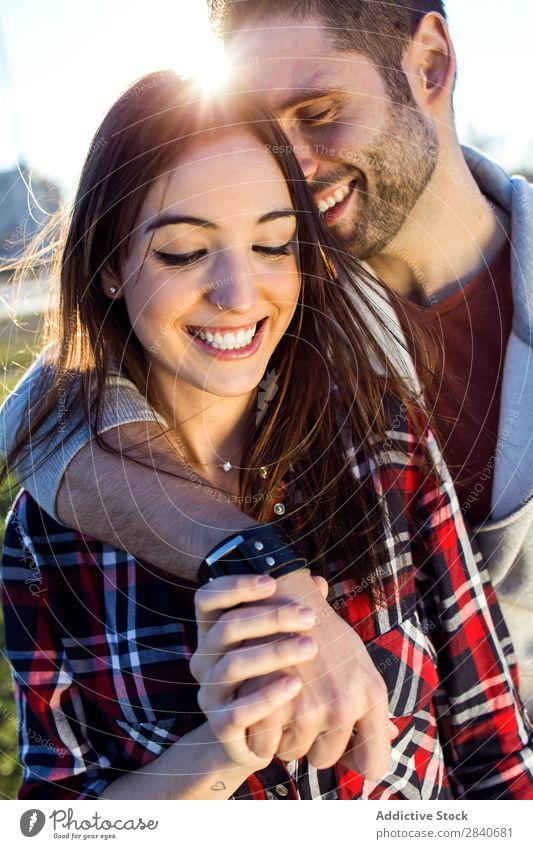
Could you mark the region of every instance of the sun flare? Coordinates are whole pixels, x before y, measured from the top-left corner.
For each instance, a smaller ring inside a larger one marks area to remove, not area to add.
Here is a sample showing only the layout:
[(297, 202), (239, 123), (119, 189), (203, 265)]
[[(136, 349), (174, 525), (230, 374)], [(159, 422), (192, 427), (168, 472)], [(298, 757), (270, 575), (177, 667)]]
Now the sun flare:
[(229, 76), (229, 65), (222, 44), (212, 32), (202, 33), (202, 39), (192, 47), (189, 55), (182, 58), (176, 68), (179, 73), (188, 77), (192, 77), (207, 91), (213, 91), (226, 82)]

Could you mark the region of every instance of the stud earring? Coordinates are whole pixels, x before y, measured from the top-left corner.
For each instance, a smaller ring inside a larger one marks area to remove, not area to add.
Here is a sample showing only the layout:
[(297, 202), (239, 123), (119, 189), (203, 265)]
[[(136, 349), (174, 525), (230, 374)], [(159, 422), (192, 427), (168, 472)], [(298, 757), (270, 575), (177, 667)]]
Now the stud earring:
[(117, 290), (117, 288), (113, 286), (110, 286), (109, 289), (109, 293), (113, 295), (116, 294)]

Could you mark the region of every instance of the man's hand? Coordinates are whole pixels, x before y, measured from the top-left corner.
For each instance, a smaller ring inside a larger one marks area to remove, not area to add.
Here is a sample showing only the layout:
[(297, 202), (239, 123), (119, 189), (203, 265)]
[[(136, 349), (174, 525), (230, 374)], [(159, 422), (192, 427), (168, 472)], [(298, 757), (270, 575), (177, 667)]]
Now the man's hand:
[[(327, 583), (300, 570), (278, 579), (278, 588), (269, 601), (297, 602), (313, 609), (317, 618), (316, 626), (307, 632), (319, 646), (314, 658), (284, 670), (286, 674), (297, 674), (303, 682), (303, 688), (293, 700), (268, 718), (248, 728), (248, 745), (259, 755), (270, 748), (272, 734), (280, 724), (286, 728), (278, 745), (277, 756), (287, 761), (305, 756), (317, 768), (327, 768), (338, 762), (372, 780), (381, 779), (390, 769), (391, 740), (397, 733), (388, 716), (388, 696), (385, 684), (376, 669), (362, 641), (351, 627), (339, 617), (326, 601)], [(251, 693), (276, 676), (263, 676), (248, 681), (238, 689), (241, 696)]]

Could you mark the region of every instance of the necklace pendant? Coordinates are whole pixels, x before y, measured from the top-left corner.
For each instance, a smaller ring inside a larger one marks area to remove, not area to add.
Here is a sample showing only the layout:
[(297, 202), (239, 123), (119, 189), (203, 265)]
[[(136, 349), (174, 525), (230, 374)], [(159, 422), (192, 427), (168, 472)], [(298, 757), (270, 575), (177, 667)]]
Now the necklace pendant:
[(264, 466), (259, 469), (259, 474), (262, 479), (265, 479), (267, 476), (268, 475), (268, 471), (267, 467), (264, 467)]
[(232, 466), (229, 460), (225, 462), (222, 467), (224, 471), (225, 472), (229, 472), (232, 468)]

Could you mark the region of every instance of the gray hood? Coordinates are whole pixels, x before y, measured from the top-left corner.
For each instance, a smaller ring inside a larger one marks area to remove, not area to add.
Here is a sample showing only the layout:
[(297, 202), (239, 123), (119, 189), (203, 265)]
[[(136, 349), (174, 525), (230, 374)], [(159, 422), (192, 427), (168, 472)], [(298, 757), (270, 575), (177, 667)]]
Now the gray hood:
[(478, 151), (464, 146), (463, 153), (470, 169), (483, 194), (507, 211), (511, 216), (511, 269), (514, 313), (512, 334), (506, 351), (502, 388), (498, 442), (495, 460), (492, 500), (492, 519), (498, 521), (521, 509), (533, 497), (533, 187), (524, 177), (510, 177), (495, 163)]

